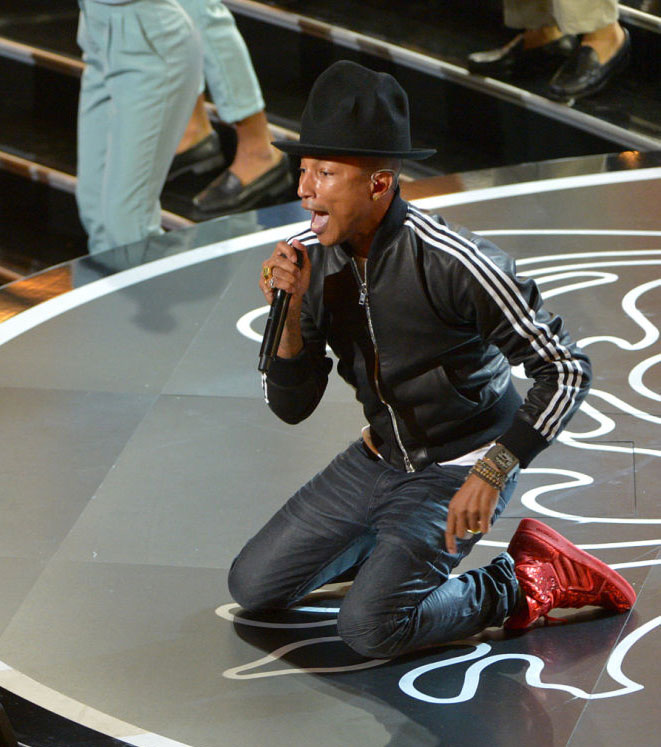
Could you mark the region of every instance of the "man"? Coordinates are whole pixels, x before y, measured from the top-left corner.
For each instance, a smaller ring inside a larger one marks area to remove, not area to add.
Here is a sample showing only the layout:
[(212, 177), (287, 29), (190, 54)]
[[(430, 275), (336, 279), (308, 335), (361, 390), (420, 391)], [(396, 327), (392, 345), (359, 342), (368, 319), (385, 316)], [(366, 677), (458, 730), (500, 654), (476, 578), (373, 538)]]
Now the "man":
[[(544, 311), (534, 282), (517, 280), (512, 260), (491, 243), (425, 215), (399, 197), (396, 175), (402, 158), (425, 158), (434, 151), (411, 149), (407, 96), (394, 78), (342, 60), (323, 72), (312, 88), (302, 120), (300, 143), (276, 142), (284, 151), (302, 156), (298, 196), (312, 215), (310, 228), (288, 243), (280, 242), (262, 268), (260, 285), (269, 302), (276, 287), (292, 294), (282, 340), (264, 383), (268, 405), (283, 420), (294, 424), (310, 414), (323, 395), (331, 363), (325, 355), (326, 343), (336, 352), (339, 373), (354, 388), (369, 423), (361, 437), (300, 489), (239, 554), (230, 571), (230, 592), (246, 609), (284, 608), (350, 568), (359, 568), (339, 611), (338, 631), (348, 645), (365, 656), (387, 657), (474, 634), (490, 625), (524, 628), (556, 606), (600, 605), (617, 611), (630, 608), (636, 595), (624, 579), (537, 520), (523, 520), (508, 549), (488, 565), (450, 579), (450, 573), (507, 506), (519, 471), (558, 434), (587, 392), (590, 370), (586, 356), (571, 342), (560, 319)], [(511, 383), (510, 366), (522, 363), (534, 383), (523, 404)], [(303, 256), (300, 270), (295, 249)]]

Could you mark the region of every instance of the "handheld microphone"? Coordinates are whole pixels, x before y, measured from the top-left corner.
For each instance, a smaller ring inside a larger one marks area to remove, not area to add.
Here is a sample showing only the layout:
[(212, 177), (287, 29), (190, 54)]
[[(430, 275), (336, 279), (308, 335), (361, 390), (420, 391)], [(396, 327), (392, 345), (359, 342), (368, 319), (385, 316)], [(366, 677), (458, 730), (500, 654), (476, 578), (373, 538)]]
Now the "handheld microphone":
[[(278, 350), (288, 310), (291, 295), (278, 287), (275, 291), (274, 297), (266, 324), (259, 356), (258, 371), (264, 374), (268, 373), (272, 361)], [(301, 268), (303, 264), (303, 255), (300, 250), (296, 250), (298, 267)]]

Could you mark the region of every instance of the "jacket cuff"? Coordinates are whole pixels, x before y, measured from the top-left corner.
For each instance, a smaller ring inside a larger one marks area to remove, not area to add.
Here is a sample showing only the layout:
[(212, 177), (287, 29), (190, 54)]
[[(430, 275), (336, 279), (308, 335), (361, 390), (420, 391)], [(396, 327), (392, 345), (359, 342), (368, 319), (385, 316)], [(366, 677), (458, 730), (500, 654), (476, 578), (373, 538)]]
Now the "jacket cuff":
[(296, 356), (291, 358), (281, 358), (276, 356), (272, 361), (269, 369), (267, 378), (269, 382), (279, 387), (286, 388), (294, 388), (301, 385), (309, 378), (310, 372), (310, 361), (305, 348)]
[(517, 457), (522, 468), (527, 467), (536, 456), (544, 449), (549, 446), (549, 442), (542, 436), (533, 427), (520, 417), (515, 417), (509, 429), (500, 437), (495, 440), (504, 446)]

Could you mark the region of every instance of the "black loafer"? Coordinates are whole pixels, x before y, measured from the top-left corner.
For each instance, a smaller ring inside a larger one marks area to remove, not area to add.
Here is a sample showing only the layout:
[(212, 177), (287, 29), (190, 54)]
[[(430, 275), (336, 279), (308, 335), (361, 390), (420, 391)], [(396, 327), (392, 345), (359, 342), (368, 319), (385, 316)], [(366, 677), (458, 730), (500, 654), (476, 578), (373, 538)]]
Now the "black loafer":
[(196, 208), (208, 217), (245, 210), (271, 203), (281, 197), (291, 189), (294, 181), (289, 168), (289, 160), (286, 155), (273, 167), (255, 180), (244, 186), (236, 175), (228, 169), (219, 176), (204, 190), (192, 200)]
[(168, 182), (186, 173), (191, 172), (197, 174), (201, 174), (217, 168), (222, 168), (226, 162), (220, 146), (220, 140), (218, 134), (214, 131), (207, 136), (197, 144), (180, 153), (175, 155), (167, 177)]
[(556, 71), (558, 66), (571, 55), (578, 43), (577, 37), (573, 35), (564, 35), (558, 39), (541, 46), (525, 49), (523, 35), (521, 34), (503, 47), (487, 51), (471, 53), (468, 57), (468, 69), (472, 73), (493, 77), (522, 77), (531, 78), (549, 75)]
[(574, 53), (562, 66), (553, 77), (549, 85), (548, 97), (558, 101), (567, 101), (584, 97), (594, 93), (605, 87), (614, 75), (624, 68), (629, 63), (631, 45), (629, 33), (624, 28), (625, 38), (623, 44), (611, 59), (603, 65), (599, 63), (598, 55), (592, 47), (585, 45), (578, 46)]

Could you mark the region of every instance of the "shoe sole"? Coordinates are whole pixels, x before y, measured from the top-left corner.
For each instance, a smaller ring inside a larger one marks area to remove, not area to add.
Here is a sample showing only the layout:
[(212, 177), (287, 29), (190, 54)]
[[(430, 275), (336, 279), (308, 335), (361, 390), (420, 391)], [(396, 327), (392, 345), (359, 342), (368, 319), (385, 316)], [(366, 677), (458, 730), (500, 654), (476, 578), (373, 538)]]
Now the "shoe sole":
[(544, 523), (534, 519), (526, 518), (521, 521), (510, 545), (512, 547), (520, 534), (527, 534), (539, 539), (574, 562), (586, 566), (592, 571), (597, 571), (604, 579), (599, 593), (607, 592), (607, 586), (614, 590), (626, 601), (624, 604), (616, 602), (604, 606), (622, 612), (631, 609), (636, 599), (636, 593), (629, 583), (619, 574), (597, 558), (582, 550)]

